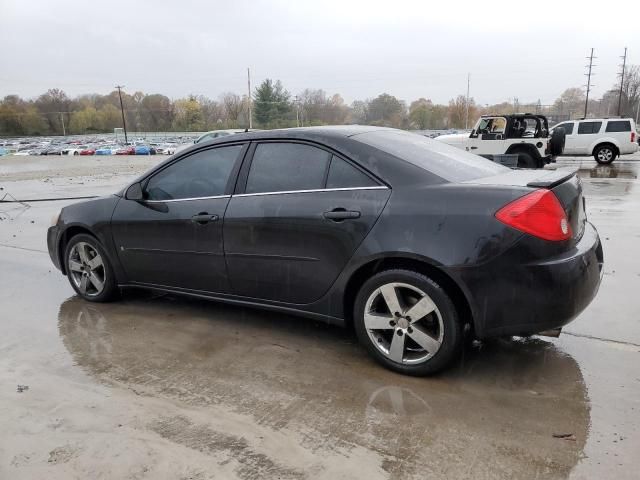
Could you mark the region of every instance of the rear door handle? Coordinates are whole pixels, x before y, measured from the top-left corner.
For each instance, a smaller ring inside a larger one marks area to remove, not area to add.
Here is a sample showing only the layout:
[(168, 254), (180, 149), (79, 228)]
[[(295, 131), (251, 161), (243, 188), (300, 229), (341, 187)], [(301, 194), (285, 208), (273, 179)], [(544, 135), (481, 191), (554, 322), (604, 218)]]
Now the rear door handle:
[(217, 221), (219, 217), (218, 216), (218, 215), (213, 214), (209, 214), (206, 212), (201, 212), (191, 217), (191, 221), (198, 224), (203, 225), (213, 221)]
[(347, 219), (355, 219), (360, 218), (362, 212), (356, 211), (351, 211), (340, 208), (338, 208), (331, 211), (325, 212), (323, 213), (324, 218), (335, 221), (341, 221)]
[(471, 146), (470, 149), (478, 149), (478, 147), (476, 146)]

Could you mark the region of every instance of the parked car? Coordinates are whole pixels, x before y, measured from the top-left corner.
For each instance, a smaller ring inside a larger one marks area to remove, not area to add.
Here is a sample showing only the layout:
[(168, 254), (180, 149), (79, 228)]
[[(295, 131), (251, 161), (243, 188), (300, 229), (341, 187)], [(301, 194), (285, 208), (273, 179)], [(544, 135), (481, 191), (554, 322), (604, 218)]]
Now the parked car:
[(517, 167), (522, 168), (542, 168), (547, 164), (555, 161), (556, 157), (562, 153), (564, 142), (562, 130), (555, 131), (555, 136), (549, 134), (548, 121), (544, 115), (524, 114), (507, 115), (484, 115), (479, 118), (471, 133), (440, 135), (436, 140), (488, 158), (498, 155), (512, 154), (517, 155)]
[(69, 145), (62, 150), (62, 154), (65, 155), (79, 155), (81, 151), (88, 148), (88, 146), (86, 145)]
[(101, 302), (115, 299), (121, 287), (143, 287), (305, 315), (338, 324), (353, 324), (361, 343), (379, 363), (402, 374), (423, 375), (443, 369), (461, 353), (465, 329), (479, 338), (507, 335), (527, 335), (562, 327), (578, 315), (595, 297), (603, 271), (603, 248), (596, 229), (586, 220), (580, 180), (573, 171), (516, 171), (417, 134), (377, 127), (347, 126), (279, 130), (233, 135), (195, 146), (155, 166), (117, 194), (65, 206), (48, 230), (47, 241), (52, 262), (66, 275), (77, 294), (88, 301)]
[(46, 149), (44, 154), (49, 155), (62, 155), (62, 147), (58, 146), (52, 146)]
[(126, 146), (120, 148), (116, 150), (115, 155), (135, 155), (135, 147), (131, 146)]
[(95, 153), (95, 149), (92, 147), (88, 147), (81, 150), (80, 150), (79, 154), (84, 156), (87, 155), (94, 155)]
[(631, 118), (604, 118), (600, 119), (587, 119), (562, 122), (553, 127), (553, 131), (563, 128), (566, 137), (563, 155), (580, 156), (593, 156), (598, 164), (611, 164), (619, 155), (630, 154), (638, 152), (638, 138), (635, 121)]
[(117, 146), (110, 145), (106, 145), (96, 149), (95, 154), (98, 155), (114, 155), (116, 152), (118, 148)]
[(149, 146), (145, 145), (138, 145), (136, 146), (135, 147), (135, 155), (151, 155), (151, 149)]

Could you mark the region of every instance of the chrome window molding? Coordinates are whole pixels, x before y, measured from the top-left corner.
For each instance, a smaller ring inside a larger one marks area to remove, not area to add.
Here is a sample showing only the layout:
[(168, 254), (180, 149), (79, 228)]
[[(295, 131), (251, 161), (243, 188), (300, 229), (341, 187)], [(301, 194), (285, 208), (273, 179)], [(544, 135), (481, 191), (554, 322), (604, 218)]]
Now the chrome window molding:
[(198, 200), (219, 199), (230, 198), (232, 195), (220, 195), (216, 196), (197, 197), (185, 198), (176, 199), (160, 200), (142, 200), (146, 203), (169, 203), (173, 202), (192, 201)]
[(301, 190), (283, 191), (267, 192), (251, 193), (235, 194), (231, 197), (247, 197), (254, 196), (275, 195), (284, 194), (305, 193), (328, 192), (344, 191), (365, 190), (389, 190), (389, 188), (385, 186), (373, 186), (369, 187), (357, 187), (335, 188)]

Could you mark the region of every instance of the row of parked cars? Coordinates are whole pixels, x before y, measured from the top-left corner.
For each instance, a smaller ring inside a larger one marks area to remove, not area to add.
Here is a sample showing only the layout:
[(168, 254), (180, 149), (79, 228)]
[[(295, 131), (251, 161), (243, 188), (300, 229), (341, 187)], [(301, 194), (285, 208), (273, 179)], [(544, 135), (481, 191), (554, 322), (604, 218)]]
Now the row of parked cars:
[(142, 155), (148, 155), (165, 154), (170, 155), (176, 152), (177, 145), (148, 145), (144, 144), (130, 145), (83, 145), (74, 144), (70, 145), (55, 145), (43, 147), (25, 148), (19, 150), (12, 154), (20, 156), (37, 155)]

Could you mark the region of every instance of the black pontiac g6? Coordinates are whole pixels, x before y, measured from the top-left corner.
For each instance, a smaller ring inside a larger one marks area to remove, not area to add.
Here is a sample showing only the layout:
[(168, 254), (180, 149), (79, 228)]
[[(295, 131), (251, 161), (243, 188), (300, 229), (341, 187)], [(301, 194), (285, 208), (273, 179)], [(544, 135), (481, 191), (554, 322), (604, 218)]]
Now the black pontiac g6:
[(423, 375), (441, 370), (459, 354), (465, 329), (478, 339), (501, 335), (526, 335), (561, 327), (576, 317), (593, 300), (600, 283), (604, 255), (596, 228), (587, 221), (579, 178), (569, 171), (513, 170), (416, 134), (375, 127), (348, 126), (292, 129), (237, 134), (194, 146), (157, 165), (119, 193), (64, 207), (47, 233), (51, 260), (68, 278), (78, 295), (89, 301), (112, 301), (124, 287), (142, 287), (305, 315), (340, 324), (352, 323), (362, 344), (375, 359), (387, 367), (406, 374)]

